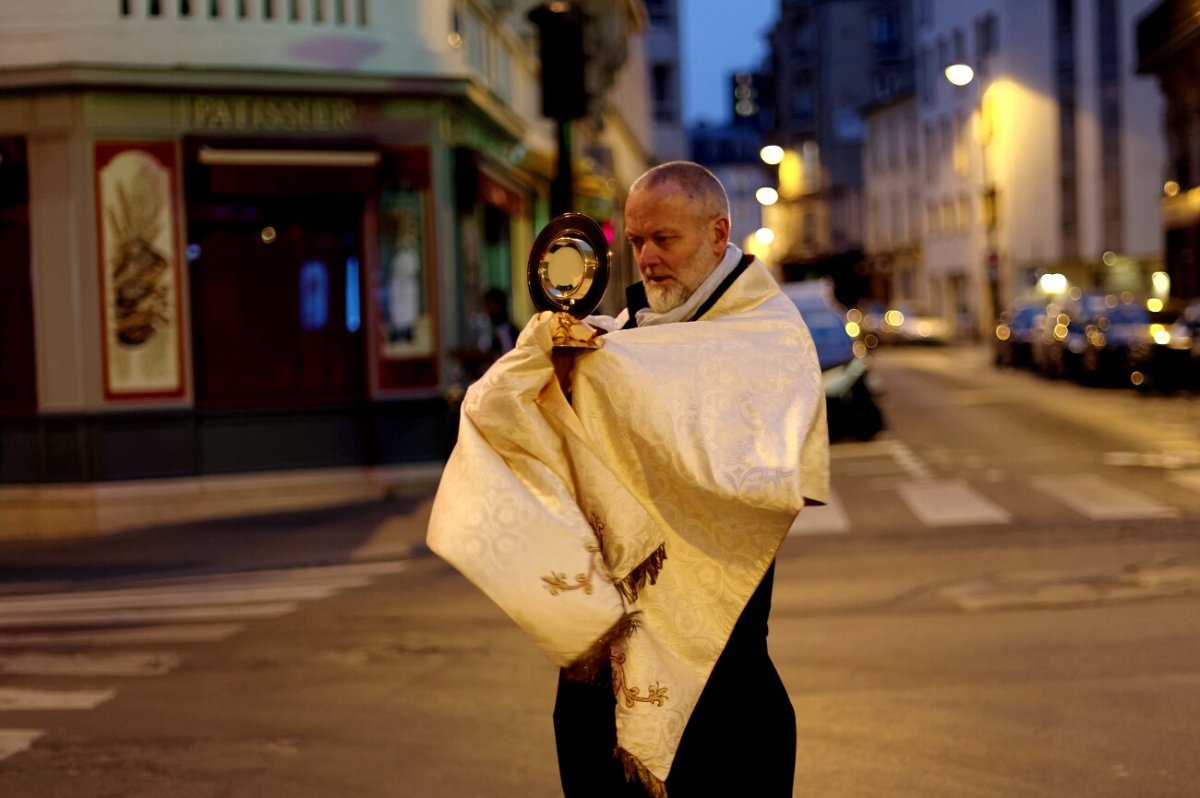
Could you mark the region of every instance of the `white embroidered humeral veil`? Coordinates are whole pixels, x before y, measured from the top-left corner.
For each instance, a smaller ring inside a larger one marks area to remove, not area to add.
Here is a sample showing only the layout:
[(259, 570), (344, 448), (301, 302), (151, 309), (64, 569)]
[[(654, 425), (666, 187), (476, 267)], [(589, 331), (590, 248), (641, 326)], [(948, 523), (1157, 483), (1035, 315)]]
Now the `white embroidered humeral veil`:
[[(427, 544), (492, 598), (561, 666), (573, 664), (608, 634), (617, 706), (618, 745), (645, 781), (665, 782), (687, 721), (739, 615), (766, 572), (797, 513), (807, 504), (826, 503), (828, 492), (828, 444), (821, 377), (812, 340), (799, 315), (765, 267), (754, 262), (698, 321), (612, 331), (602, 337), (603, 347), (577, 356), (569, 404), (553, 372), (548, 312), (532, 319), (515, 347), (466, 392), (457, 445), (445, 468), (432, 513)], [(629, 590), (629, 581), (659, 551), (666, 559), (640, 590)], [(756, 685), (745, 685), (747, 702), (753, 702)]]

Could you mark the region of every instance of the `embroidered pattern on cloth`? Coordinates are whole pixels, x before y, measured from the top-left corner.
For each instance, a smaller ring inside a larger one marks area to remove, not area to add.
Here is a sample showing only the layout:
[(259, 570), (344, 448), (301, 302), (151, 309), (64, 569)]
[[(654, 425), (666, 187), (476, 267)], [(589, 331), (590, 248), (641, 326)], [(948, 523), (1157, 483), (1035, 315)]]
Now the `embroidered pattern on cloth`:
[(584, 540), (584, 548), (590, 555), (588, 572), (575, 574), (574, 583), (569, 583), (565, 573), (559, 572), (552, 572), (550, 576), (541, 576), (551, 595), (558, 595), (565, 591), (582, 590), (586, 594), (591, 594), (593, 590), (592, 578), (599, 569), (610, 584), (613, 580), (606, 575), (603, 563), (603, 539), (604, 525), (597, 514), (593, 513), (588, 517), (595, 536), (594, 540)]
[(624, 670), (626, 655), (622, 653), (613, 653), (610, 658), (613, 666), (612, 670), (615, 693), (630, 709), (638, 702), (651, 704), (662, 708), (668, 699), (669, 687), (663, 686), (656, 682), (653, 686), (649, 687), (646, 695), (641, 695), (640, 687), (636, 686), (631, 687), (626, 684)]

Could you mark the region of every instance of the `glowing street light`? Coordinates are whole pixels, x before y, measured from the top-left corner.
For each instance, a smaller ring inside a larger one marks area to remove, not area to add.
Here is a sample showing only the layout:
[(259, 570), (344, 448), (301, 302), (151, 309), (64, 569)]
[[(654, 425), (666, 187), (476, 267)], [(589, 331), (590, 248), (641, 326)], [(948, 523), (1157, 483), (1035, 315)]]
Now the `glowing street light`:
[(778, 191), (771, 187), (760, 187), (755, 193), (756, 200), (760, 205), (767, 206), (773, 205), (778, 201), (779, 197)]
[(755, 233), (754, 236), (758, 243), (767, 246), (773, 243), (775, 239), (775, 235), (774, 231), (766, 227), (758, 229)]
[(760, 150), (760, 157), (763, 162), (769, 165), (777, 165), (781, 163), (784, 157), (784, 152), (783, 148), (777, 145), (767, 145)]
[(965, 63), (957, 63), (947, 66), (944, 71), (947, 80), (955, 86), (966, 86), (974, 79), (974, 69)]

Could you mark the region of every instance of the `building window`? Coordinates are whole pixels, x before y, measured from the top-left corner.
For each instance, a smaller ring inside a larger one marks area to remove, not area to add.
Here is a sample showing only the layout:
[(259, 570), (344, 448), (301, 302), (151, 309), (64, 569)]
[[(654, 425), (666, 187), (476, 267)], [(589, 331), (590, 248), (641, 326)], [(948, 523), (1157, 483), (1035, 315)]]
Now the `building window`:
[(791, 93), (791, 118), (796, 121), (809, 121), (813, 118), (814, 108), (814, 101), (811, 87), (806, 83), (795, 87)]
[(976, 61), (981, 67), (989, 57), (998, 51), (999, 42), (996, 16), (992, 13), (987, 13), (976, 21), (975, 27), (976, 31), (975, 43), (976, 47)]
[(672, 123), (677, 120), (674, 107), (673, 79), (674, 73), (671, 64), (657, 63), (652, 66), (652, 85), (655, 121), (662, 123)]
[(652, 24), (658, 26), (668, 26), (672, 24), (670, 4), (670, 0), (646, 0), (645, 4), (646, 6), (649, 18)]
[(899, 16), (895, 11), (885, 11), (875, 15), (872, 21), (872, 40), (876, 58), (880, 60), (893, 60), (901, 56), (903, 40)]
[(147, 17), (160, 17), (162, 14), (161, 0), (150, 0), (147, 4)]
[(955, 122), (955, 130), (953, 156), (954, 171), (957, 176), (964, 177), (968, 174), (969, 166), (969, 131), (966, 117), (961, 113), (956, 113)]

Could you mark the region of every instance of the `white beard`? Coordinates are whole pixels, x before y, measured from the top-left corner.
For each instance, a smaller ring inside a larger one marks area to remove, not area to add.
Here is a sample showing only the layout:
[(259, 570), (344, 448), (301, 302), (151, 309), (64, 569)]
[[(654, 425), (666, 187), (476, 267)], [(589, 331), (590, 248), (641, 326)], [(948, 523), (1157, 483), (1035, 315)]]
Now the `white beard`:
[(647, 299), (652, 310), (657, 313), (665, 313), (684, 304), (690, 297), (693, 292), (676, 280), (664, 286), (660, 286), (645, 282), (645, 288)]

